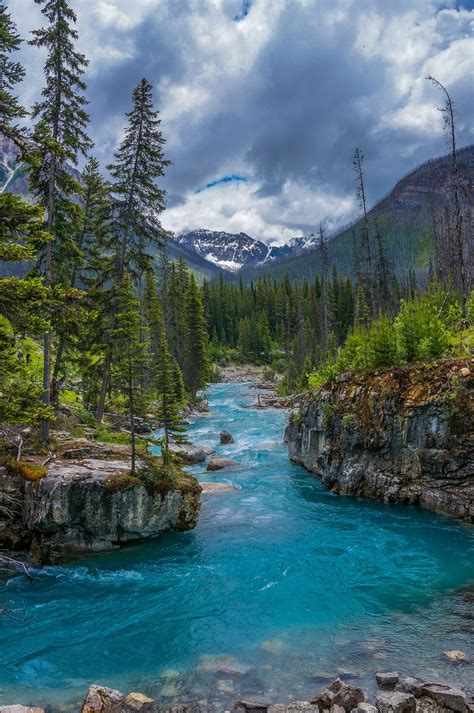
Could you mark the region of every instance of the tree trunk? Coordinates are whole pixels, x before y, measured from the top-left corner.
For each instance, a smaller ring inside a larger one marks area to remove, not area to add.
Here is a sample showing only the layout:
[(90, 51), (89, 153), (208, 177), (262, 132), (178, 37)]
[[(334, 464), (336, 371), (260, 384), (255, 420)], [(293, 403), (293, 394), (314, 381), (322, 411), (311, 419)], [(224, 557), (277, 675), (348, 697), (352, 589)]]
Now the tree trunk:
[(136, 449), (135, 434), (134, 417), (133, 380), (131, 356), (129, 351), (128, 360), (128, 380), (129, 402), (129, 409), (131, 428), (131, 475), (134, 476), (136, 471)]
[(106, 355), (103, 373), (100, 393), (96, 413), (96, 421), (102, 422), (103, 415), (105, 406), (105, 399), (107, 394), (107, 390), (110, 376), (110, 370), (112, 359), (112, 355), (110, 349)]

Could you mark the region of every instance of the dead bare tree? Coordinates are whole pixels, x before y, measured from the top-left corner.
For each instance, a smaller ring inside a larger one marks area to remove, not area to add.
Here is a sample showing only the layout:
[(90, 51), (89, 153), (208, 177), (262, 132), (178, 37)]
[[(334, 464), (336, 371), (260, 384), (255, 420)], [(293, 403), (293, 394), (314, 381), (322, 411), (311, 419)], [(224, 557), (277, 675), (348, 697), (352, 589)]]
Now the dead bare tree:
[(463, 238), (463, 218), (461, 206), (460, 183), (457, 156), (456, 129), (455, 120), (456, 113), (454, 103), (445, 86), (439, 80), (430, 75), (426, 79), (443, 92), (446, 102), (439, 109), (443, 117), (443, 127), (446, 134), (451, 156), (451, 162), (449, 186), (453, 204), (453, 214), (448, 227), (448, 238), (453, 256), (453, 261), (450, 279), (457, 284), (464, 310), (467, 297), (467, 290)]
[(366, 272), (365, 281), (372, 314), (375, 315), (377, 310), (375, 305), (373, 263), (371, 247), (368, 215), (365, 188), (363, 166), (364, 155), (359, 148), (356, 148), (353, 159), (353, 167), (356, 177), (356, 193), (362, 213), (362, 239), (365, 252)]

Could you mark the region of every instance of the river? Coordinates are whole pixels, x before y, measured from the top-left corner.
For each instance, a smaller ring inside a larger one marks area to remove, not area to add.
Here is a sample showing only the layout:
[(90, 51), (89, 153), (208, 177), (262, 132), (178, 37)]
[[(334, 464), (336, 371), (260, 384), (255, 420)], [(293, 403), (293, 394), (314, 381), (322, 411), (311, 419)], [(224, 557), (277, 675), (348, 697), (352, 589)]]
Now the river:
[[(167, 534), (157, 540), (65, 566), (40, 569), (32, 582), (16, 577), (2, 594), (23, 610), (20, 622), (2, 618), (0, 652), (0, 702), (5, 703), (61, 703), (80, 699), (91, 682), (163, 696), (164, 700), (210, 700), (221, 711), (242, 695), (258, 695), (280, 701), (305, 698), (338, 672), (371, 688), (375, 670), (396, 668), (399, 672), (434, 679), (440, 676), (473, 692), (474, 666), (452, 665), (442, 652), (459, 648), (474, 660), (474, 530), (450, 519), (411, 507), (400, 507), (332, 495), (304, 469), (289, 462), (283, 440), (285, 412), (250, 408), (255, 392), (244, 384), (217, 384), (209, 388), (210, 414), (195, 419), (188, 433), (194, 442), (215, 447), (219, 454), (239, 460), (239, 467), (207, 475), (204, 465), (190, 469), (202, 480), (231, 482), (239, 491), (205, 496), (199, 524), (193, 532)], [(228, 429), (235, 438), (235, 445), (218, 446), (220, 429)]]

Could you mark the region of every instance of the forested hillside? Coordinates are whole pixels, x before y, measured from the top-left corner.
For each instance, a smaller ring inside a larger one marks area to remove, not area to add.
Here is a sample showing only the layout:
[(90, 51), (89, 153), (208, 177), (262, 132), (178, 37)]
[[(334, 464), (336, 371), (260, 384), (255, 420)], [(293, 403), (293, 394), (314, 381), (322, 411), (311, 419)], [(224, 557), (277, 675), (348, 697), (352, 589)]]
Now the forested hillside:
[[(368, 212), (373, 250), (377, 251), (376, 238), (377, 229), (387, 257), (398, 279), (406, 282), (411, 272), (420, 285), (425, 285), (434, 262), (436, 235), (442, 231), (442, 211), (449, 201), (451, 168), (451, 156), (447, 155), (426, 162), (398, 182), (392, 191)], [(328, 258), (330, 265), (335, 264), (339, 273), (348, 276), (355, 276), (357, 269), (357, 256), (363, 231), (363, 219), (361, 218), (328, 241)], [(249, 279), (263, 273), (279, 278), (287, 274), (292, 278), (312, 278), (321, 271), (321, 260), (317, 249), (306, 255), (283, 260), (269, 267), (262, 266), (257, 270), (245, 270), (245, 278)], [(464, 227), (466, 242), (471, 235), (471, 245), (473, 240), (472, 213), (472, 187), (474, 183), (474, 145), (458, 150), (458, 163), (459, 179), (462, 186), (461, 200), (468, 212)], [(474, 248), (471, 246), (471, 262), (473, 258)]]

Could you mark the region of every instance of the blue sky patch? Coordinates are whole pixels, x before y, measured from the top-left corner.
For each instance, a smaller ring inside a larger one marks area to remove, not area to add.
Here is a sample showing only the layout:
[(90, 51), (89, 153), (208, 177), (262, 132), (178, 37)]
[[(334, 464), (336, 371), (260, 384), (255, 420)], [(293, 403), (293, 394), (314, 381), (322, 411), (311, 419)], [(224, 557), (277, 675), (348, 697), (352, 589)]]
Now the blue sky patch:
[(234, 182), (240, 182), (248, 180), (246, 176), (238, 175), (232, 175), (230, 176), (225, 176), (208, 183), (206, 185), (199, 188), (195, 190), (195, 193), (199, 193), (203, 191), (214, 187), (218, 185), (223, 184)]

